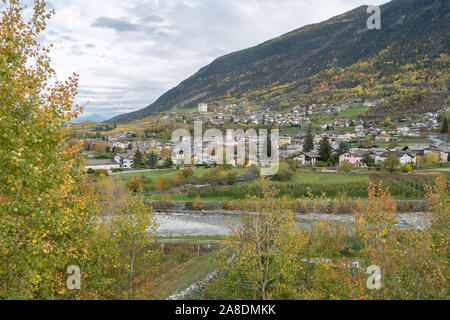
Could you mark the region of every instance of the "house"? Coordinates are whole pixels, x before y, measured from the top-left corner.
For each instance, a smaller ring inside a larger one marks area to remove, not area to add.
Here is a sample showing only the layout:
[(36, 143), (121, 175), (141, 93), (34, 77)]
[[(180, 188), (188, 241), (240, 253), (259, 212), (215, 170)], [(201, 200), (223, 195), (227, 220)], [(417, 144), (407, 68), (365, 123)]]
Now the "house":
[(320, 144), (321, 140), (322, 142), (323, 136), (324, 135), (316, 135), (313, 137), (313, 141), (314, 145), (316, 145)]
[(405, 126), (403, 127), (398, 127), (397, 130), (398, 133), (403, 135), (407, 135), (409, 133), (410, 129), (409, 127)]
[(337, 137), (337, 139), (339, 142), (344, 141), (350, 141), (356, 137), (355, 133), (345, 133), (347, 134), (342, 134)]
[(118, 169), (120, 168), (120, 164), (112, 160), (106, 159), (108, 160), (87, 160), (85, 164), (85, 170), (93, 169), (94, 170), (106, 170), (110, 171), (114, 169)]
[(295, 157), (294, 160), (299, 161), (302, 165), (307, 166), (315, 166), (315, 165), (320, 159), (320, 155), (314, 152), (302, 152), (299, 156)]
[(364, 157), (369, 153), (366, 152), (358, 151), (355, 151), (351, 152), (347, 152), (341, 155), (340, 154), (339, 160), (340, 166), (343, 162), (347, 162), (352, 164), (353, 165), (363, 168), (367, 167), (367, 163), (363, 162)]
[(363, 125), (359, 125), (355, 127), (355, 132), (357, 136), (363, 136), (364, 134), (364, 127)]
[(133, 165), (134, 161), (134, 155), (131, 153), (120, 153), (115, 156), (114, 161), (120, 165), (120, 168), (127, 169), (131, 169)]
[(356, 151), (370, 151), (374, 150), (379, 149), (379, 146), (375, 145), (361, 145), (355, 148)]
[(380, 135), (376, 137), (375, 140), (376, 143), (389, 142), (391, 141), (391, 137), (388, 135)]
[(280, 136), (279, 146), (281, 147), (285, 145), (290, 145), (292, 142), (292, 137), (286, 136), (282, 136), (281, 138)]
[(407, 152), (411, 154), (413, 154), (417, 156), (425, 156), (428, 151), (431, 148), (430, 145), (420, 144), (415, 144), (417, 145), (407, 146), (402, 149), (402, 151)]
[(395, 156), (399, 158), (400, 160), (400, 164), (403, 165), (408, 163), (414, 165), (418, 162), (417, 161), (416, 155), (415, 155), (411, 153), (400, 151), (390, 151), (380, 154), (382, 155), (375, 156), (375, 162), (378, 163), (383, 162), (390, 156)]
[(437, 155), (439, 159), (439, 162), (448, 162), (449, 158), (449, 152), (446, 150), (438, 148), (433, 148), (435, 149), (428, 150), (427, 154), (428, 153), (433, 153)]

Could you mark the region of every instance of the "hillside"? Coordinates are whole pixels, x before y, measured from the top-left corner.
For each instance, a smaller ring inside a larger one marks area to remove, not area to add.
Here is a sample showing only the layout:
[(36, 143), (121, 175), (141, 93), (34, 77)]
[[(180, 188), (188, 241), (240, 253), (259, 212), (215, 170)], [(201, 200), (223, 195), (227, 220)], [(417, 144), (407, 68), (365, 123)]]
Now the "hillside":
[[(287, 107), (298, 104), (341, 101), (349, 98), (366, 99), (385, 99), (383, 103), (368, 112), (367, 117), (384, 116), (387, 109), (392, 116), (392, 110), (398, 116), (407, 111), (421, 112), (438, 107), (437, 104), (446, 104), (449, 81), (450, 2), (443, 0), (394, 0), (382, 6), (382, 30), (368, 30), (366, 24), (368, 18), (367, 7), (363, 6), (319, 24), (306, 26), (251, 48), (220, 57), (163, 95), (155, 102), (146, 108), (135, 112), (119, 116), (107, 121), (119, 123), (144, 118), (154, 113), (174, 109), (193, 107), (200, 102), (218, 103), (244, 101), (277, 107)], [(438, 97), (429, 98), (431, 93)]]

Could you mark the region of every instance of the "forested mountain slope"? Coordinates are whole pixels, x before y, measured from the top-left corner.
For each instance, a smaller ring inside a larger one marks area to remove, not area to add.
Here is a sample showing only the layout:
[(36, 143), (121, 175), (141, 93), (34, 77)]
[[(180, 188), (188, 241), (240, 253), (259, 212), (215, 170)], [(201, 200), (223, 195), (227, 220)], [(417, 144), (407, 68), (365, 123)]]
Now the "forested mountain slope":
[(367, 113), (366, 117), (382, 117), (387, 112), (400, 116), (405, 112), (419, 113), (446, 104), (449, 81), (450, 0), (394, 0), (381, 7), (382, 28), (378, 30), (367, 30), (367, 7), (363, 6), (319, 24), (306, 26), (251, 48), (220, 57), (163, 95), (147, 108), (111, 119), (110, 122), (126, 122), (147, 117), (151, 114), (176, 108), (192, 107), (200, 102), (219, 103), (242, 100), (275, 107), (287, 107), (300, 104), (341, 101), (348, 98), (367, 99), (380, 99), (384, 101)]

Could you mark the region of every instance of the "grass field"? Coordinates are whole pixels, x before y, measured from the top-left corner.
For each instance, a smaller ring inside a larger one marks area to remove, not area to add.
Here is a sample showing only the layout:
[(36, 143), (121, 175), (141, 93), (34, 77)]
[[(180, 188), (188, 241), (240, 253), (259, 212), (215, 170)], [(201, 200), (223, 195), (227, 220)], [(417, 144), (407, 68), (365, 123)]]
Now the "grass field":
[(282, 135), (295, 134), (299, 134), (301, 131), (301, 129), (297, 127), (283, 127), (282, 129), (281, 127), (280, 134)]
[[(330, 199), (338, 197), (342, 194), (352, 199), (363, 198), (367, 197), (366, 191), (369, 179), (369, 172), (362, 172), (358, 174), (328, 173), (320, 173), (311, 171), (311, 169), (300, 169), (295, 173), (290, 181), (282, 182), (269, 180), (269, 184), (277, 187), (281, 194), (289, 197), (293, 200), (311, 196), (303, 191), (307, 190), (316, 196), (324, 194)], [(239, 183), (233, 186), (212, 186), (196, 191), (182, 186), (174, 187), (163, 194), (163, 192), (154, 192), (152, 188), (147, 189), (146, 194), (146, 200), (151, 201), (192, 202), (199, 196), (201, 201), (208, 202), (224, 202), (245, 199), (245, 195), (249, 192), (254, 195), (258, 187), (255, 181), (242, 184)], [(416, 188), (416, 184), (421, 182), (411, 182), (408, 175), (404, 175), (403, 180), (398, 182), (396, 179), (386, 181), (391, 188), (393, 196), (398, 200), (402, 200), (423, 199), (423, 194), (419, 197), (420, 190)], [(126, 173), (115, 176), (119, 178), (119, 183), (124, 184), (133, 177), (141, 176), (150, 177), (153, 181), (153, 188), (159, 176), (169, 179), (173, 179), (178, 170), (171, 169), (144, 172)], [(193, 172), (197, 177), (201, 177), (211, 169), (199, 168)], [(233, 171), (241, 175), (249, 169), (245, 168), (234, 168)], [(434, 171), (430, 170), (424, 170), (424, 175), (429, 175)], [(408, 191), (402, 192), (403, 183)], [(443, 171), (439, 171), (435, 170), (436, 174), (442, 174)], [(413, 187), (417, 189), (417, 196), (415, 191), (411, 191)], [(398, 174), (392, 174), (393, 178), (398, 177)], [(419, 175), (421, 171), (416, 171)], [(433, 183), (427, 181), (428, 184)]]
[(155, 281), (152, 290), (153, 295), (161, 299), (165, 299), (172, 295), (176, 294), (192, 285), (196, 281), (204, 279), (209, 273), (213, 271), (214, 259), (214, 252), (198, 257), (192, 258), (186, 262), (171, 269), (162, 277)]
[[(417, 138), (419, 139), (407, 139), (403, 141), (397, 142), (396, 141), (396, 145), (404, 147), (405, 146), (410, 146), (416, 144), (424, 144), (428, 141), (425, 139)], [(390, 146), (394, 142), (381, 142), (375, 144), (381, 148), (386, 148)]]
[(175, 109), (169, 110), (164, 112), (164, 114), (176, 113), (178, 115), (183, 115), (189, 112), (195, 112), (199, 109), (194, 107), (193, 108), (189, 108)]
[(348, 183), (366, 181), (367, 179), (367, 175), (359, 175), (337, 174), (329, 174), (307, 173), (297, 173), (293, 178), (291, 182), (322, 184), (337, 182), (341, 182)]
[(369, 107), (362, 106), (360, 107), (356, 107), (347, 109), (341, 112), (339, 116), (342, 118), (356, 119), (363, 115), (363, 113), (369, 109)]
[[(174, 176), (179, 170), (173, 169), (161, 169), (163, 170), (146, 171), (142, 172), (122, 173), (117, 176), (125, 179), (129, 179), (134, 177), (138, 177), (142, 176), (150, 178), (156, 181), (159, 176), (166, 178), (173, 178)], [(197, 177), (201, 177), (210, 169), (202, 168), (194, 169), (194, 175)], [(249, 168), (234, 168), (230, 170), (240, 175), (244, 174)]]
[[(295, 174), (291, 181), (285, 182), (270, 181), (270, 184), (275, 185), (285, 184), (290, 183), (305, 183), (321, 185), (338, 182), (343, 183), (353, 183), (366, 181), (369, 177), (366, 175), (357, 175), (335, 174), (323, 174), (308, 172), (300, 171)], [(166, 196), (165, 200), (168, 200), (178, 202), (189, 202), (195, 200), (191, 197), (189, 197), (187, 193), (176, 193), (174, 194), (170, 194)], [(231, 196), (216, 196), (214, 197), (202, 197), (201, 200), (204, 201), (216, 202), (225, 201), (231, 201), (236, 200)], [(147, 199), (151, 201), (160, 201), (164, 195), (159, 194), (157, 195), (149, 196)], [(246, 184), (250, 186), (255, 182), (253, 182)]]
[(156, 181), (159, 175), (160, 176), (166, 178), (172, 177), (177, 171), (176, 169), (162, 169), (164, 170), (145, 171), (141, 172), (123, 173), (116, 175), (119, 177), (127, 180), (135, 177), (139, 177), (143, 176), (147, 178), (150, 178)]

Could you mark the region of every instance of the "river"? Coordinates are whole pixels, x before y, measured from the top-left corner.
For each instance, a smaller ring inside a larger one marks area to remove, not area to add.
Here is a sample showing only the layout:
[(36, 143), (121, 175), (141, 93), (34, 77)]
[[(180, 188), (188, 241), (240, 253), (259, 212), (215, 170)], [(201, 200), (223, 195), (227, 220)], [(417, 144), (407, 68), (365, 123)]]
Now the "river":
[[(218, 236), (227, 235), (230, 231), (231, 225), (236, 225), (239, 221), (239, 215), (215, 213), (155, 213), (159, 224), (156, 235), (162, 237), (203, 236)], [(431, 214), (415, 213), (401, 214), (397, 215), (399, 223), (397, 227), (401, 229), (408, 229), (413, 228), (421, 230), (430, 226)], [(351, 215), (310, 214), (297, 216), (298, 227), (307, 227), (311, 226), (311, 221), (320, 220), (332, 221), (347, 224), (351, 224), (354, 220)]]
[(225, 235), (229, 233), (230, 229), (230, 223), (238, 223), (239, 216), (235, 215), (186, 213), (155, 213), (159, 224), (156, 234), (158, 236), (210, 236)]

